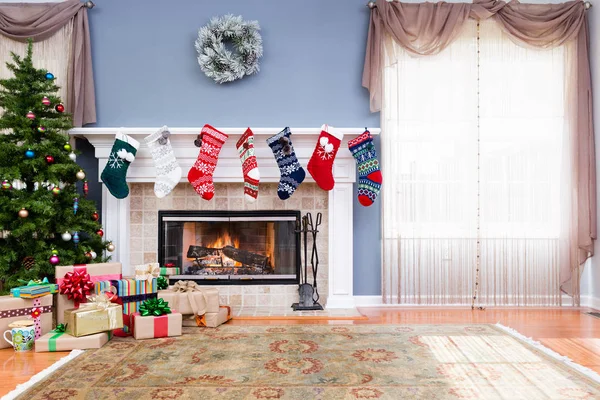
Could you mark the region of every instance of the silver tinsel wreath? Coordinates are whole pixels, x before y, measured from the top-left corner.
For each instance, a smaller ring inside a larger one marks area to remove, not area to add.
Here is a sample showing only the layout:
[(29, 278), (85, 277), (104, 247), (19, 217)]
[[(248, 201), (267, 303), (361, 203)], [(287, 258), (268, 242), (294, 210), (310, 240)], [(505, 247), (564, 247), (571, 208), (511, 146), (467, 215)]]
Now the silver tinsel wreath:
[[(241, 16), (234, 16), (230, 14), (220, 17), (213, 17), (208, 24), (200, 29), (195, 44), (198, 55), (198, 63), (205, 74), (219, 84), (236, 80), (258, 72), (259, 68), (258, 60), (263, 55), (262, 38), (259, 33), (260, 27), (257, 21), (244, 21)], [(230, 42), (235, 52), (226, 49), (225, 42)]]

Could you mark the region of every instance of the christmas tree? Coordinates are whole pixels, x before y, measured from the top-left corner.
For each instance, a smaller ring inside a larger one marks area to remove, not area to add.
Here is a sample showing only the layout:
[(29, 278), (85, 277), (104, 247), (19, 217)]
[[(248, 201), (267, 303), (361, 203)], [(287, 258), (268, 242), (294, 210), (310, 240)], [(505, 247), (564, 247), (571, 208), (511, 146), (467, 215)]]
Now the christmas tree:
[(84, 199), (87, 194), (87, 183), (77, 183), (85, 178), (85, 174), (76, 163), (76, 154), (72, 151), (67, 131), (73, 127), (70, 115), (66, 114), (57, 92), (59, 88), (52, 73), (42, 69), (35, 69), (32, 63), (32, 42), (30, 39), (25, 58), (11, 53), (13, 62), (6, 64), (15, 77), (0, 80), (0, 107), (4, 108), (0, 121), (0, 129), (3, 133), (0, 142), (0, 178), (2, 185), (0, 192), (0, 292), (32, 279), (53, 278), (55, 265), (67, 265), (105, 261), (103, 253), (107, 246), (102, 238), (103, 234), (94, 201)]

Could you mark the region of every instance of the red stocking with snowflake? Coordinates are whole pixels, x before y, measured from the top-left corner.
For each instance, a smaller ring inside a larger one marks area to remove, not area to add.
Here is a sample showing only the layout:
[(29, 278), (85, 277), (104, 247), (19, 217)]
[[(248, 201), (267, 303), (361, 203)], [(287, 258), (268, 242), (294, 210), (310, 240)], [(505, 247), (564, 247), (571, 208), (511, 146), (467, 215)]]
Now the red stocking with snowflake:
[(340, 146), (343, 135), (339, 130), (327, 125), (323, 125), (314, 151), (308, 164), (307, 169), (320, 188), (327, 191), (332, 190), (335, 184), (332, 170), (335, 157)]

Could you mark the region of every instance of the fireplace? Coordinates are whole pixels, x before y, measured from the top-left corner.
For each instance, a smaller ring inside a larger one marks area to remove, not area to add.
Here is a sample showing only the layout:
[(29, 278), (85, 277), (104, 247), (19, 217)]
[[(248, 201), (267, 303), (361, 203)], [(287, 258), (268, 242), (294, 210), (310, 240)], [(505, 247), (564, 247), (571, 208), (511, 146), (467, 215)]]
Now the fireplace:
[(181, 275), (170, 276), (171, 284), (181, 279), (190, 280), (206, 285), (232, 285), (299, 284), (300, 252), (300, 237), (296, 230), (300, 219), (300, 211), (288, 210), (276, 211), (159, 211), (158, 216), (159, 229), (158, 252), (159, 262), (163, 265), (171, 263), (181, 268)]

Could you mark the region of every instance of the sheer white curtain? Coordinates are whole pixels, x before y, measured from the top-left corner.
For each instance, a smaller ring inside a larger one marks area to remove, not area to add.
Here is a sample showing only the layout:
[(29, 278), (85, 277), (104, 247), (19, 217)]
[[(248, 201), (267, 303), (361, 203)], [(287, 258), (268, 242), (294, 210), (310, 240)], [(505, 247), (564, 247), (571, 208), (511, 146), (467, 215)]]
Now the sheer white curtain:
[(571, 177), (570, 134), (565, 116), (565, 64), (568, 52), (562, 47), (544, 51), (517, 46), (491, 21), (469, 21), (459, 38), (439, 55), (414, 58), (389, 39), (385, 47), (384, 97), (382, 113), (382, 170), (384, 175), (383, 204), (383, 293), (385, 302), (407, 304), (471, 304), (476, 287), (478, 291), (477, 305), (560, 305), (559, 267), (562, 262), (569, 262), (570, 252), (567, 245), (571, 227), (570, 181)]
[[(68, 71), (70, 67), (69, 63), (71, 51), (73, 24), (72, 20), (58, 31), (53, 36), (46, 40), (34, 43), (33, 48), (33, 63), (36, 68), (43, 68), (53, 73), (55, 77), (57, 86), (60, 86), (59, 95), (66, 105), (67, 81)], [(10, 54), (11, 51), (21, 56), (25, 56), (27, 47), (27, 43), (18, 42), (0, 35), (0, 79), (9, 78), (13, 76), (6, 66), (6, 61), (12, 61)]]

